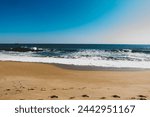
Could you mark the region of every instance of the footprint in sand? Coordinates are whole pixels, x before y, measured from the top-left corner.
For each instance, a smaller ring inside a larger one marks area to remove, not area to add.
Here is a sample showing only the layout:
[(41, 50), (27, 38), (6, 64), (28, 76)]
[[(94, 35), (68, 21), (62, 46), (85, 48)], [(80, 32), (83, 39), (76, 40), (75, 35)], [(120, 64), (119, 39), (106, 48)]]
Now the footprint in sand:
[(148, 97), (143, 95), (138, 95), (140, 101), (141, 100), (148, 100), (146, 98)]
[(137, 98), (134, 97), (129, 98), (133, 100)]
[(120, 96), (116, 95), (112, 95), (113, 98), (120, 98)]
[(18, 89), (15, 91), (21, 93), (23, 91)]
[(19, 94), (22, 93), (22, 90), (16, 89), (15, 92), (15, 94)]
[(50, 98), (58, 98), (58, 96), (54, 95), (50, 96), (48, 97)]
[(88, 95), (82, 95), (82, 97), (90, 98), (89, 97)]
[(56, 90), (56, 88), (51, 89), (54, 90)]
[(70, 88), (66, 89), (68, 88), (62, 88), (62, 90), (70, 90), (75, 88), (71, 87)]
[(68, 99), (74, 99), (76, 97), (71, 97)]
[(145, 98), (139, 98), (139, 100), (148, 100)]
[(138, 95), (138, 97), (143, 98), (147, 98), (147, 96), (142, 95)]
[(46, 91), (46, 88), (41, 88), (41, 91)]
[(28, 88), (28, 91), (32, 90), (36, 90), (33, 88)]
[(6, 91), (10, 91), (12, 89), (5, 89), (7, 90), (3, 90)]
[(106, 97), (102, 97), (99, 99), (106, 99)]

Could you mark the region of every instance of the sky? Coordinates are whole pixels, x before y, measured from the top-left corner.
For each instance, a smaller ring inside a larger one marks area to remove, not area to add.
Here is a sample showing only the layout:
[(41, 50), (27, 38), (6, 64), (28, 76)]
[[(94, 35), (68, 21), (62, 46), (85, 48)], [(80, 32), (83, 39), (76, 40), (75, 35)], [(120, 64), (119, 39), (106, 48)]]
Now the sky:
[(150, 0), (0, 0), (0, 43), (69, 43), (108, 44), (150, 44)]

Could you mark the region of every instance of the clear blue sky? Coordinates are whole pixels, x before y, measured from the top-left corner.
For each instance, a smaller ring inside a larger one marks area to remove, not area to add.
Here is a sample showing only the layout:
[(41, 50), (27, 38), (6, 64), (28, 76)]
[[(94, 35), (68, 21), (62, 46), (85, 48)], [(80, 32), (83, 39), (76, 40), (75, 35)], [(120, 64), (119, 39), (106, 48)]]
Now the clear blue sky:
[(89, 0), (0, 0), (0, 43), (142, 43), (146, 43), (150, 42), (149, 40), (150, 35), (149, 31), (150, 7), (149, 9), (150, 4), (149, 0)]

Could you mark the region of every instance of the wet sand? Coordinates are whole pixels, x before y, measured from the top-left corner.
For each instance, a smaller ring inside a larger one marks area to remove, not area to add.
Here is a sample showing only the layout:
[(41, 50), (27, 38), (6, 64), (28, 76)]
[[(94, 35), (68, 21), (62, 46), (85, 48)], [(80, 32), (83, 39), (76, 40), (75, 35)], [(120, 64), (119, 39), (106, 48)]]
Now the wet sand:
[(52, 64), (32, 63), (10, 62), (0, 62), (0, 100), (30, 100), (34, 99), (37, 100), (69, 100), (67, 99), (74, 100), (129, 100), (143, 100), (150, 99), (150, 70), (123, 70), (92, 70), (66, 69)]

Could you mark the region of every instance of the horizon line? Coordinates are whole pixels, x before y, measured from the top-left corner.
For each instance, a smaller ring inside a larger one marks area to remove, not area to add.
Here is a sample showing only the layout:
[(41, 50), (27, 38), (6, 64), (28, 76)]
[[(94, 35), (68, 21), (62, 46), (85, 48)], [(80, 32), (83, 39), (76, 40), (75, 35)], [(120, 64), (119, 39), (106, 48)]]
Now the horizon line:
[(131, 44), (124, 43), (120, 43), (116, 44), (112, 43), (0, 43), (1, 44), (19, 44), (17, 45), (22, 44), (46, 44), (44, 45), (48, 44), (46, 45), (51, 44), (56, 44), (60, 45), (58, 44), (63, 45), (79, 45), (77, 44), (85, 45), (150, 45), (150, 44), (140, 43), (129, 43)]

